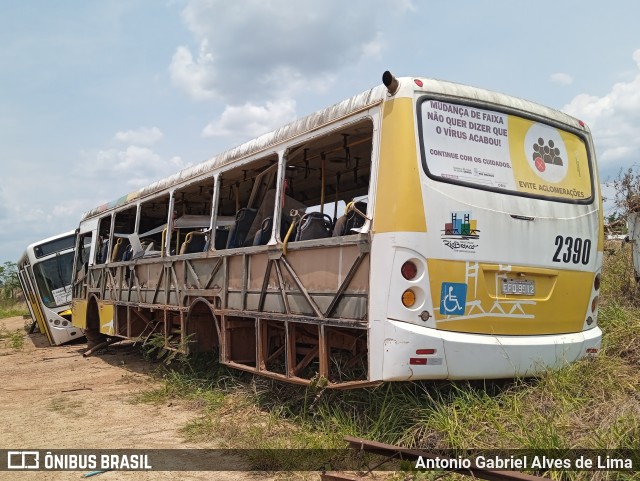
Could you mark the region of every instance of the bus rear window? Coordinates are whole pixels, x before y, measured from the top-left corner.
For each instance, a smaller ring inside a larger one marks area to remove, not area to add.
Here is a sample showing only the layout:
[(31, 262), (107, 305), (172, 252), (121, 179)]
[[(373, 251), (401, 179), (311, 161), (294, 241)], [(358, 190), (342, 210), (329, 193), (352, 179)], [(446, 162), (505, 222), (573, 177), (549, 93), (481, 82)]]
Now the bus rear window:
[(575, 134), (538, 121), (511, 114), (426, 98), (418, 100), (418, 123), (423, 167), (428, 176), (434, 179), (487, 190), (567, 202), (587, 203), (592, 200), (592, 181), (588, 155), (584, 140)]

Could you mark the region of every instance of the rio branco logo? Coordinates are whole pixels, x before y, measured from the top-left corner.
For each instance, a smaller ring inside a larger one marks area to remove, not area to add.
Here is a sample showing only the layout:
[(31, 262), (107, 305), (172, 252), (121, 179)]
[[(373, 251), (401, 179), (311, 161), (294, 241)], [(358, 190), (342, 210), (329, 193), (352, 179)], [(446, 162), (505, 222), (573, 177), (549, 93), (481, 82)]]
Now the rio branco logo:
[(444, 245), (457, 252), (474, 252), (479, 245), (477, 241), (480, 237), (480, 232), (477, 220), (473, 218), (471, 211), (456, 211), (450, 213), (450, 217), (444, 225), (441, 236)]

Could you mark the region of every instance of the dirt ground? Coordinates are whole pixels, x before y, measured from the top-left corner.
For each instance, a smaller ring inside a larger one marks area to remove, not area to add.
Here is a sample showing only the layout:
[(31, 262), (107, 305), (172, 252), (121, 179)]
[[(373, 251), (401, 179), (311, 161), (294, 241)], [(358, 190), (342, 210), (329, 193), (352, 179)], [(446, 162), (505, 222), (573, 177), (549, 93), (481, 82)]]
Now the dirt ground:
[[(169, 403), (161, 405), (135, 404), (131, 401), (135, 394), (153, 386), (149, 371), (155, 367), (142, 358), (137, 350), (129, 346), (112, 346), (106, 353), (87, 358), (81, 357), (87, 346), (83, 343), (54, 347), (49, 346), (44, 334), (29, 335), (25, 333), (24, 346), (21, 350), (12, 349), (7, 339), (0, 341), (0, 449), (74, 449), (91, 448), (114, 449), (133, 448), (137, 449), (216, 448), (215, 444), (186, 443), (179, 430), (198, 414), (177, 403)], [(198, 471), (163, 472), (155, 471), (109, 471), (90, 478), (97, 481), (130, 480), (140, 481), (177, 479), (184, 480), (246, 480), (271, 479), (266, 473)], [(0, 480), (60, 480), (81, 479), (88, 471), (57, 472), (0, 472)], [(23, 317), (14, 317), (0, 320), (10, 332), (24, 326)]]

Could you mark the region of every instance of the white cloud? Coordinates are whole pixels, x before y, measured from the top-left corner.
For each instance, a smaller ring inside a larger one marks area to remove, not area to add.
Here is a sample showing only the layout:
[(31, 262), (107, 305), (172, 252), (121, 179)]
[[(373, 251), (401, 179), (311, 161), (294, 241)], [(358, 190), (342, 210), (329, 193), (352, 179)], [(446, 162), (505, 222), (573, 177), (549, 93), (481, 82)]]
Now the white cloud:
[(148, 128), (144, 127), (138, 128), (140, 129), (124, 131), (120, 131), (115, 134), (114, 139), (119, 142), (131, 144), (144, 145), (152, 145), (163, 139), (163, 132), (157, 127)]
[[(322, 2), (299, 1), (287, 3), (286, 9), (281, 3), (261, 0), (246, 0), (242, 2), (230, 2), (226, 0), (190, 0), (183, 12), (183, 19), (195, 37), (199, 50), (195, 56), (187, 46), (181, 46), (176, 50), (169, 68), (173, 83), (195, 100), (205, 100), (220, 98), (231, 104), (247, 101), (255, 103), (294, 94), (302, 90), (310, 90), (320, 86), (314, 79), (332, 75), (336, 70), (357, 62), (365, 55), (378, 54), (382, 43), (376, 26), (390, 10), (408, 11), (414, 8), (412, 2), (397, 0), (383, 8), (373, 8), (365, 0), (352, 0), (348, 5), (338, 0), (326, 0)], [(300, 81), (293, 84), (268, 82), (280, 71), (285, 71)]]
[(573, 83), (573, 79), (570, 75), (566, 73), (559, 72), (557, 73), (553, 73), (550, 77), (551, 81), (562, 85), (570, 85)]
[(217, 137), (235, 135), (240, 135), (246, 137), (255, 137), (272, 130), (288, 122), (292, 121), (295, 117), (295, 101), (287, 99), (277, 102), (266, 102), (265, 107), (246, 102), (243, 106), (227, 106), (219, 120), (210, 123), (203, 129), (202, 136), (207, 137)]
[(621, 167), (625, 165), (630, 165), (640, 157), (640, 48), (632, 54), (638, 68), (634, 78), (627, 82), (622, 82), (614, 84), (609, 92), (601, 97), (584, 93), (577, 96), (563, 108), (564, 111), (586, 122), (592, 131), (601, 166), (612, 167)]
[(190, 165), (184, 163), (180, 156), (175, 156), (168, 158), (163, 157), (149, 146), (162, 138), (162, 132), (157, 127), (153, 127), (115, 133), (114, 139), (121, 142), (132, 141), (138, 143), (119, 148), (96, 149), (81, 152), (81, 158), (74, 168), (74, 174), (90, 180), (101, 179), (100, 185), (111, 185), (120, 184), (118, 191), (109, 194), (109, 200), (123, 194), (127, 191), (140, 188), (154, 181), (172, 174)]
[(388, 20), (388, 15), (403, 15), (417, 9), (411, 0), (393, 0), (373, 9), (367, 0), (353, 0), (346, 4), (339, 0), (287, 2), (285, 9), (282, 3), (260, 0), (246, 0), (242, 2), (230, 2), (226, 0), (188, 0), (182, 14), (183, 20), (194, 37), (196, 48), (183, 45), (177, 48), (171, 60), (169, 71), (173, 84), (196, 101), (222, 100), (226, 106), (221, 116), (204, 127), (202, 137), (236, 136), (243, 139), (267, 132), (295, 118), (295, 96), (304, 92), (323, 93), (334, 85), (341, 69), (355, 65), (368, 58), (379, 58), (386, 46), (379, 26)]
[(217, 97), (218, 95), (215, 89), (215, 75), (213, 61), (213, 55), (207, 51), (207, 39), (201, 41), (200, 52), (198, 58), (194, 60), (193, 56), (188, 48), (184, 46), (180, 46), (174, 54), (169, 68), (172, 81), (177, 86), (184, 91), (194, 100), (210, 100)]

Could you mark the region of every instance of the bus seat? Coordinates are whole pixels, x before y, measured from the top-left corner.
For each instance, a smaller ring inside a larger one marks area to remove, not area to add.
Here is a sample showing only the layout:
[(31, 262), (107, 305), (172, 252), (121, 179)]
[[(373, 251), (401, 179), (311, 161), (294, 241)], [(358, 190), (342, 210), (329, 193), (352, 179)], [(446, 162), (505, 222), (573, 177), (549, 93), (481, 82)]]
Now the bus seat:
[(356, 233), (351, 230), (354, 229), (359, 229), (364, 225), (366, 218), (361, 215), (358, 211), (365, 213), (367, 208), (367, 202), (359, 201), (353, 203), (353, 204), (357, 210), (348, 208), (352, 204), (348, 204), (345, 214), (337, 220), (332, 235), (335, 237), (345, 235), (350, 235)]
[(304, 215), (301, 219), (296, 236), (295, 241), (307, 240), (325, 238), (331, 237), (333, 229), (332, 221), (328, 215), (317, 212), (311, 212)]
[(122, 256), (122, 261), (128, 261), (132, 259), (133, 255), (133, 247), (130, 243), (124, 250), (124, 252)]
[(185, 240), (182, 245), (180, 250), (180, 254), (187, 254), (199, 252), (203, 252), (206, 245), (206, 232), (193, 231), (188, 233)]
[(273, 224), (273, 217), (266, 217), (263, 221), (259, 230), (255, 234), (253, 241), (254, 246), (262, 245), (266, 245), (270, 238), (272, 230)]
[(216, 228), (214, 246), (216, 250), (222, 250), (226, 248), (230, 231), (225, 228)]
[(106, 262), (107, 255), (108, 251), (109, 240), (105, 239), (104, 241), (103, 239), (100, 249), (98, 257), (97, 255), (96, 263), (98, 264), (102, 264)]
[[(270, 241), (273, 225), (273, 217), (267, 217), (262, 223), (261, 229), (257, 231), (253, 239), (253, 246), (261, 245), (265, 245)], [(280, 239), (284, 239), (289, 228), (292, 222), (289, 220), (289, 216), (283, 214), (281, 218), (282, 220), (280, 226)]]
[(335, 237), (344, 235), (346, 224), (347, 217), (346, 215), (342, 215), (341, 217), (337, 219), (333, 230), (332, 236)]
[(234, 248), (243, 246), (244, 243), (252, 223), (256, 215), (257, 211), (256, 209), (248, 208), (241, 208), (236, 214), (236, 220), (230, 231), (226, 248)]
[[(255, 244), (256, 238), (256, 234), (263, 229), (263, 221), (271, 216), (272, 222), (274, 217), (275, 199), (276, 191), (274, 189), (267, 191), (257, 211), (257, 213), (248, 232), (244, 245), (246, 246), (257, 245), (263, 245), (268, 243), (270, 236), (270, 231), (267, 240), (259, 239), (262, 244)], [(293, 219), (290, 215), (291, 210), (294, 209), (303, 214), (308, 206), (287, 195), (283, 194), (281, 206), (282, 217), (281, 230), (281, 239), (283, 239)], [(283, 225), (286, 226), (283, 234)], [(268, 228), (269, 231), (272, 229)]]
[(113, 245), (113, 249), (111, 257), (111, 262), (116, 262), (121, 260), (124, 252), (123, 244), (123, 240), (122, 238), (118, 238), (114, 246)]

